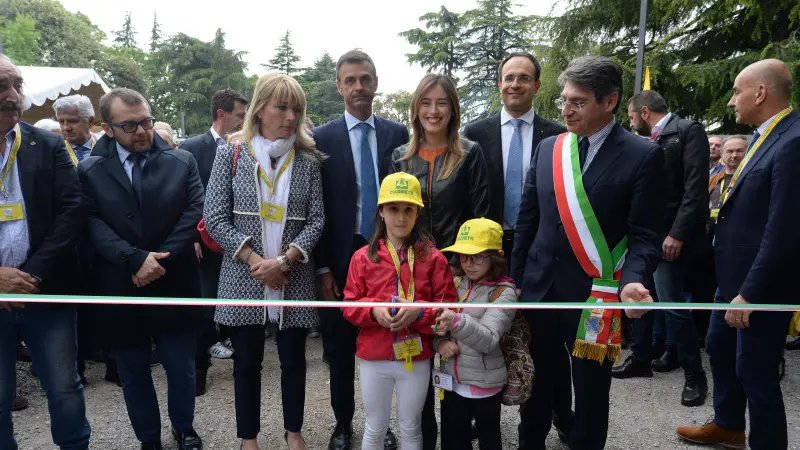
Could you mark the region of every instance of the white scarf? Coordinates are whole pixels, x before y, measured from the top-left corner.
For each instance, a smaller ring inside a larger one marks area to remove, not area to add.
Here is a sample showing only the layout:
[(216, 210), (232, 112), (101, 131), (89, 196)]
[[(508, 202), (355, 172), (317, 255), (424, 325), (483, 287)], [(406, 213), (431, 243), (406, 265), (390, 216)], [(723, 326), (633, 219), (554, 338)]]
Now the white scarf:
[[(272, 180), (285, 160), (286, 156), (293, 147), (295, 142), (295, 136), (293, 135), (285, 139), (271, 141), (258, 134), (252, 138), (252, 146), (258, 162), (268, 177)], [(290, 183), (294, 161), (292, 161), (278, 180), (275, 186), (275, 193), (270, 197), (269, 188), (256, 173), (260, 189), (260, 202), (271, 202), (287, 209), (290, 187)], [(276, 258), (280, 253), (284, 227), (286, 219), (286, 214), (284, 214), (283, 223), (277, 223), (262, 218), (262, 240), (264, 251), (264, 258), (269, 259)], [(265, 289), (265, 300), (281, 300), (283, 296), (283, 288), (276, 290), (267, 285)], [(268, 307), (269, 321), (279, 323), (281, 311), (279, 307)], [(277, 159), (276, 169), (272, 169), (270, 158)]]

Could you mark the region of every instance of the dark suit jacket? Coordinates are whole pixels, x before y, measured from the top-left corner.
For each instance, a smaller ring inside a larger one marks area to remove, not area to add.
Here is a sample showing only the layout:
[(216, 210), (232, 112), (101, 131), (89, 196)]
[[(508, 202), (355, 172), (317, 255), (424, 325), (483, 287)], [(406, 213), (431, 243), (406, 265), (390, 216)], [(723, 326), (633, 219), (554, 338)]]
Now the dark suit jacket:
[(707, 134), (702, 125), (698, 122), (681, 118), (673, 113), (655, 142), (664, 149), (666, 173), (666, 208), (663, 227), (666, 234), (685, 243), (680, 256), (688, 255), (695, 239), (699, 239), (705, 235), (705, 225), (709, 215), (707, 190), (709, 157)]
[[(462, 134), (468, 139), (475, 141), (481, 146), (487, 164), (489, 177), (490, 205), (489, 218), (501, 224), (503, 223), (504, 209), (504, 199), (505, 193), (502, 149), (501, 114), (497, 113), (485, 119), (470, 124), (465, 127)], [(566, 128), (559, 124), (545, 119), (535, 113), (533, 123), (532, 158), (539, 143), (546, 138), (566, 132)]]
[(797, 251), (800, 246), (800, 186), (797, 177), (800, 172), (800, 113), (795, 111), (781, 121), (773, 130), (744, 168), (729, 194), (729, 198), (720, 209), (714, 242), (716, 270), (720, 292), (728, 302), (740, 294), (750, 303), (770, 303), (793, 304), (800, 303), (795, 285), (800, 276), (800, 261), (797, 257)]
[[(660, 227), (663, 220), (664, 202), (663, 192), (664, 156), (661, 148), (646, 140), (629, 133), (618, 124), (613, 128), (583, 176), (583, 182), (590, 202), (610, 249), (613, 249), (627, 234), (628, 240), (628, 252), (622, 270), (620, 286), (634, 281), (651, 287), (653, 274), (661, 255)], [(514, 249), (512, 255), (512, 275), (522, 290), (521, 302), (585, 302), (590, 295), (591, 279), (582, 269), (570, 245), (558, 212), (553, 179), (553, 149), (556, 137), (544, 139), (538, 147), (526, 179), (516, 230)]]
[[(317, 268), (330, 267), (339, 288), (343, 290), (351, 256), (356, 219), (358, 195), (354, 162), (346, 122), (343, 115), (329, 123), (313, 129), (312, 133), (318, 149), (330, 157), (322, 165), (322, 176), (326, 221), (322, 237), (314, 250)], [(375, 116), (379, 182), (389, 173), (392, 151), (409, 140), (408, 131), (404, 125)]]
[[(186, 151), (173, 149), (154, 134), (154, 143), (142, 171), (142, 192), (144, 207), (139, 207), (130, 181), (119, 159), (115, 140), (105, 136), (98, 141), (91, 155), (80, 162), (78, 170), (83, 190), (83, 198), (88, 214), (90, 239), (94, 247), (93, 281), (104, 295), (139, 297), (199, 297), (200, 291), (197, 264), (193, 249), (196, 227), (202, 216), (204, 194), (195, 159)], [(122, 346), (143, 341), (149, 336), (167, 331), (179, 331), (193, 328), (200, 317), (200, 308), (165, 306), (114, 306), (105, 315), (112, 346)], [(132, 277), (139, 269), (150, 252), (170, 252), (170, 257), (159, 262), (167, 270), (164, 276), (147, 286), (138, 289), (132, 282)]]
[(77, 294), (81, 285), (80, 274), (75, 244), (85, 224), (85, 217), (81, 205), (80, 188), (74, 166), (61, 136), (37, 128), (20, 121), (22, 137), (20, 150), (17, 157), (18, 170), (29, 232), (30, 248), (28, 258), (19, 270), (41, 278), (40, 289), (43, 294)]
[(204, 189), (207, 188), (208, 182), (213, 165), (217, 148), (217, 144), (210, 130), (206, 133), (192, 137), (184, 141), (180, 144), (179, 148), (190, 152), (196, 159), (199, 173)]

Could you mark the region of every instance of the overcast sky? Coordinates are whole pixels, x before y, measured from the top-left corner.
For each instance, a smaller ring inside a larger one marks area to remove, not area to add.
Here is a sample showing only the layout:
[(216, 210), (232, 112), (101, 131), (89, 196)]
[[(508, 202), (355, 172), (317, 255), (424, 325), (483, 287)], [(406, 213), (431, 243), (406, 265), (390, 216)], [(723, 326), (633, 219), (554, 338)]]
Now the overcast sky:
[[(397, 34), (403, 31), (421, 26), (417, 18), (428, 12), (438, 11), (442, 4), (453, 12), (463, 12), (475, 6), (476, 0), (442, 0), (435, 2), (424, 0), (378, 1), (349, 4), (340, 1), (322, 0), (227, 0), (223, 1), (149, 0), (103, 3), (96, 0), (61, 0), (67, 11), (84, 13), (112, 39), (111, 31), (120, 29), (127, 9), (131, 10), (139, 46), (145, 48), (149, 45), (154, 10), (166, 36), (181, 32), (205, 41), (211, 41), (217, 28), (221, 28), (226, 33), (226, 47), (248, 53), (245, 58), (251, 73), (262, 74), (267, 71), (260, 66), (272, 57), (281, 37), (289, 28), (294, 49), (302, 59), (301, 66), (306, 67), (327, 50), (334, 59), (348, 50), (358, 47), (369, 53), (375, 62), (379, 78), (379, 91), (388, 93), (401, 89), (412, 91), (426, 70), (422, 66), (409, 66), (404, 55), (416, 50)], [(515, 13), (546, 15), (557, 0), (522, 0)]]

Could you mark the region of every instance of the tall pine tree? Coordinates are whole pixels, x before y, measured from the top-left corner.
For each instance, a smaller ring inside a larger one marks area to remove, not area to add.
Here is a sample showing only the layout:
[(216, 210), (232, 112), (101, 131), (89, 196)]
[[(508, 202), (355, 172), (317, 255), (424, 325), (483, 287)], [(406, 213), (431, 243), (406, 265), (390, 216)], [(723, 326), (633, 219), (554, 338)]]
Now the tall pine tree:
[(160, 24), (157, 18), (157, 14), (154, 10), (153, 20), (153, 24), (151, 32), (150, 45), (150, 52), (155, 52), (160, 44), (163, 37)]
[(281, 39), (279, 45), (275, 50), (276, 54), (267, 64), (263, 64), (261, 65), (271, 70), (276, 70), (290, 76), (303, 70), (303, 69), (296, 67), (301, 58), (296, 53), (290, 40), (290, 32), (288, 29), (285, 34)]
[(124, 22), (121, 30), (111, 32), (115, 37), (113, 40), (114, 44), (120, 47), (127, 48), (136, 48), (136, 32), (132, 24), (131, 12), (127, 11), (125, 17)]
[(308, 100), (307, 117), (316, 125), (321, 125), (340, 116), (342, 108), (342, 100), (336, 85), (336, 61), (326, 52), (318, 58), (310, 68), (297, 78), (304, 89)]
[(442, 6), (439, 12), (427, 13), (419, 18), (420, 22), (424, 23), (424, 29), (420, 28), (411, 29), (400, 33), (410, 44), (420, 46), (416, 53), (405, 54), (409, 63), (417, 63), (427, 68), (429, 72), (439, 72), (456, 79), (455, 72), (463, 66), (467, 59), (467, 55), (462, 34), (463, 23), (459, 14), (449, 11), (446, 7)]

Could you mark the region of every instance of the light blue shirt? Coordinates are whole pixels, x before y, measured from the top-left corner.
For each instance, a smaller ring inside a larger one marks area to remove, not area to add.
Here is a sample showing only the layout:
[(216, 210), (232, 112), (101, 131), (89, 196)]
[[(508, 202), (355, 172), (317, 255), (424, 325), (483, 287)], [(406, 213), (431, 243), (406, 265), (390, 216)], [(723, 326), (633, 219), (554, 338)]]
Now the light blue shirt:
[[(363, 122), (353, 116), (349, 112), (344, 112), (354, 164), (354, 168), (357, 184), (357, 206), (356, 219), (354, 233), (359, 234), (361, 223), (361, 179), (360, 169), (361, 165), (361, 129), (358, 125)], [(377, 139), (375, 129), (375, 124), (374, 115), (372, 115), (364, 121), (372, 127), (372, 132), (370, 132), (368, 137), (372, 155), (376, 181), (376, 186), (380, 187), (378, 170)]]
[[(535, 113), (533, 108), (519, 118), (523, 123), (520, 127), (520, 134), (522, 139), (523, 149), (523, 174), (527, 174), (531, 161), (533, 149), (532, 147), (533, 143), (534, 127), (533, 122)], [(514, 118), (502, 108), (500, 121), (501, 123), (501, 141), (503, 164), (503, 173), (505, 178), (507, 171), (509, 150), (514, 128), (511, 121)]]
[[(29, 232), (24, 200), (19, 178), (18, 165), (15, 161), (5, 181), (5, 197), (0, 193), (0, 208), (7, 204), (21, 203), (25, 220), (0, 222), (0, 266), (5, 267), (20, 268), (27, 260), (30, 249)], [(5, 152), (2, 157), (2, 165), (0, 165), (0, 174), (4, 173), (9, 159), (12, 145), (16, 136), (16, 130), (12, 129), (5, 135), (6, 143)]]
[[(132, 183), (132, 176), (133, 162), (127, 159), (131, 152), (125, 149), (116, 141), (116, 147), (118, 152), (118, 156), (129, 179)], [(146, 163), (147, 157), (147, 153), (144, 151), (141, 163), (142, 168)]]
[(219, 135), (213, 127), (210, 128), (210, 133), (211, 133), (218, 147), (220, 146), (224, 146), (226, 143), (224, 139)]
[(581, 171), (585, 173), (591, 163), (616, 123), (614, 118), (610, 123), (592, 135), (588, 137), (589, 141), (589, 146), (585, 163)]

